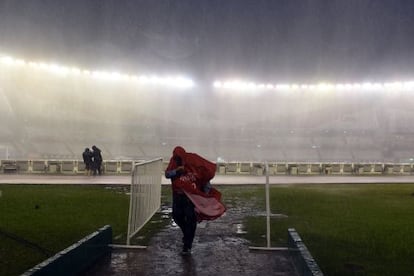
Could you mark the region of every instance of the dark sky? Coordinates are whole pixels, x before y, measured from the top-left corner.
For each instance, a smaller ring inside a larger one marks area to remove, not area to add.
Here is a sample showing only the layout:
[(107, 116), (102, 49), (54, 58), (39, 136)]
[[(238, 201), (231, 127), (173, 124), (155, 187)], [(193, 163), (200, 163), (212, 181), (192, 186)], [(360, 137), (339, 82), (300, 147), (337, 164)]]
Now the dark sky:
[(185, 73), (200, 81), (237, 77), (270, 82), (313, 82), (326, 81), (335, 82), (401, 80), (413, 79), (414, 73), (414, 1), (409, 0), (194, 0), (27, 0), (0, 0), (0, 51), (30, 60), (55, 61), (76, 66), (136, 73), (156, 72), (160, 73), (177, 72)]

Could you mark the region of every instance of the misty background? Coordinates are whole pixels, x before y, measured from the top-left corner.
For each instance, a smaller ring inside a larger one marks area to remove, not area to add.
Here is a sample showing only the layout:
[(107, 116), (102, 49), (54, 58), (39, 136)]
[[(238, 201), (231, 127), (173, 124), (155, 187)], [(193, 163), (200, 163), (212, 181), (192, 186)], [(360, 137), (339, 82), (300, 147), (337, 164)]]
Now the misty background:
[(213, 80), (238, 78), (267, 83), (335, 83), (413, 81), (414, 1), (357, 0), (339, 1), (273, 1), (269, 0), (207, 1), (60, 1), (44, 0), (24, 1), (0, 0), (0, 53), (35, 61), (51, 62), (88, 69), (99, 69), (135, 74), (181, 74), (193, 79), (197, 86), (185, 91), (156, 87), (134, 86), (120, 82), (107, 82), (71, 77), (64, 78), (27, 69), (23, 70), (0, 65), (0, 158), (31, 159), (42, 158), (79, 159), (84, 148), (95, 144), (103, 150), (104, 159), (147, 159), (160, 156), (168, 159), (175, 145), (181, 145), (189, 151), (197, 152), (212, 160), (239, 161), (328, 161), (410, 162), (414, 155), (413, 104), (412, 91), (338, 91), (320, 93), (313, 91), (265, 91), (258, 93), (244, 93), (240, 91), (223, 91), (212, 88)]

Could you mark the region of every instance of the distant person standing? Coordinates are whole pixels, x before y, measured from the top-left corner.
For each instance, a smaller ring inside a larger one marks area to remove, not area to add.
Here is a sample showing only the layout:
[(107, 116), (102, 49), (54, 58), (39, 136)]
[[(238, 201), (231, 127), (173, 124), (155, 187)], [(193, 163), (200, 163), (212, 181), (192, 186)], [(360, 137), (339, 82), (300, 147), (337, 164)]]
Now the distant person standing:
[(92, 172), (93, 166), (92, 153), (89, 148), (85, 148), (85, 149), (82, 155), (85, 166), (85, 175), (91, 175), (91, 170)]
[(92, 145), (92, 150), (93, 150), (92, 154), (93, 158), (93, 165), (94, 175), (98, 175), (97, 174), (101, 175), (102, 173), (101, 169), (103, 158), (102, 160), (101, 150), (94, 145), (93, 147)]

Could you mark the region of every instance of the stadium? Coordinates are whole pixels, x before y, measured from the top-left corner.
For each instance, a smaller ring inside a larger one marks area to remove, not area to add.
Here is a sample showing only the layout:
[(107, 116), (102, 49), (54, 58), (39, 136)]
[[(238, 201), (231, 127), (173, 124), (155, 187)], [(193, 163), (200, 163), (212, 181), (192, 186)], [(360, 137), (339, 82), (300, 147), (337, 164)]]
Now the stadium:
[(259, 84), (239, 81), (215, 82), (203, 87), (184, 77), (168, 77), (127, 75), (118, 72), (96, 71), (34, 61), (27, 61), (4, 55), (0, 58), (2, 74), (2, 159), (48, 159), (77, 160), (85, 147), (99, 143), (109, 160), (146, 160), (160, 156), (168, 159), (172, 146), (184, 143), (195, 152), (204, 152), (209, 159), (219, 161), (238, 161), (347, 162), (406, 163), (412, 161), (412, 146), (413, 136), (408, 126), (413, 116), (411, 109), (411, 94), (414, 88), (414, 82), (330, 84)]
[[(140, 251), (126, 263), (132, 267), (136, 259), (147, 260), (136, 265), (136, 270), (175, 275), (205, 275), (225, 273), (229, 275), (260, 275), (280, 266), (271, 255), (264, 261), (249, 251), (247, 244), (261, 248), (269, 236), (282, 254), (276, 257), (282, 259), (286, 251), (293, 251), (289, 242), (303, 238), (320, 267), (302, 269), (285, 267), (284, 275), (322, 275), (322, 270), (329, 275), (378, 275), (378, 271), (386, 271), (385, 275), (400, 275), (412, 269), (412, 241), (402, 242), (402, 237), (413, 229), (408, 220), (413, 211), (411, 204), (414, 163), (413, 99), (414, 85), (410, 53), (412, 26), (401, 22), (411, 21), (412, 5), (361, 2), (335, 3), (327, 11), (319, 5), (293, 3), (289, 4), (262, 0), (255, 8), (246, 1), (180, 3), (169, 2), (153, 4), (148, 1), (118, 5), (108, 1), (98, 7), (77, 1), (71, 4), (0, 3), (0, 86), (0, 209), (4, 217), (0, 221), (0, 239), (5, 242), (26, 244), (23, 251), (31, 261), (13, 270), (5, 270), (9, 263), (0, 263), (6, 275), (27, 272), (46, 257), (50, 257), (96, 230), (116, 243), (141, 243), (129, 233), (137, 230), (149, 246), (148, 251)], [(200, 155), (217, 164), (216, 177), (212, 182), (224, 191), (229, 216), (201, 225), (199, 255), (215, 255), (206, 249), (208, 244), (219, 251), (213, 263), (235, 253), (240, 267), (202, 271), (203, 259), (195, 254), (191, 262), (167, 264), (162, 260), (176, 258), (153, 248), (171, 249), (178, 245), (171, 241), (160, 247), (168, 239), (180, 239), (173, 227), (167, 227), (162, 217), (170, 206), (169, 181), (161, 178), (176, 145)], [(44, 187), (40, 183), (57, 190), (60, 182), (66, 189), (55, 194), (44, 191), (59, 209), (59, 203), (52, 200), (61, 193), (79, 193), (67, 202), (79, 200), (77, 212), (82, 212), (83, 192), (109, 213), (85, 219), (86, 226), (54, 218), (70, 232), (68, 241), (54, 245), (48, 244), (45, 233), (56, 235), (60, 228), (10, 203), (14, 201), (37, 211), (48, 205), (39, 192)], [(141, 179), (154, 179), (160, 190), (148, 192), (155, 203), (138, 229), (129, 229), (133, 202), (135, 185), (144, 185)], [(81, 152), (95, 144), (102, 150), (104, 175), (100, 178), (86, 176)], [(137, 177), (140, 164), (161, 158), (149, 176)], [(23, 221), (31, 215), (46, 227), (41, 234), (22, 229), (38, 221)], [(133, 270), (101, 271), (98, 265), (89, 275), (137, 273)], [(342, 241), (345, 252), (334, 259), (326, 252), (340, 248)], [(102, 195), (119, 205), (102, 207), (99, 200)], [(391, 47), (379, 38), (382, 31), (392, 37)], [(340, 204), (319, 209), (316, 201)], [(210, 241), (209, 230), (220, 239), (221, 244)], [(318, 20), (317, 11), (326, 11), (330, 15)], [(231, 247), (231, 239), (235, 234), (239, 247)], [(121, 208), (122, 219), (109, 211)], [(285, 14), (297, 14), (300, 20), (295, 21)], [(263, 262), (269, 264), (265, 270), (255, 266)], [(240, 202), (252, 202), (249, 211)], [(270, 215), (273, 232), (266, 228)], [(265, 196), (262, 184), (271, 185)], [(113, 254), (113, 258), (121, 258), (125, 251)], [(389, 262), (387, 269), (377, 264)], [(113, 190), (113, 195), (105, 195), (106, 190)], [(378, 258), (370, 261), (370, 252)], [(35, 248), (31, 257), (28, 247)], [(294, 203), (297, 196), (303, 203)]]

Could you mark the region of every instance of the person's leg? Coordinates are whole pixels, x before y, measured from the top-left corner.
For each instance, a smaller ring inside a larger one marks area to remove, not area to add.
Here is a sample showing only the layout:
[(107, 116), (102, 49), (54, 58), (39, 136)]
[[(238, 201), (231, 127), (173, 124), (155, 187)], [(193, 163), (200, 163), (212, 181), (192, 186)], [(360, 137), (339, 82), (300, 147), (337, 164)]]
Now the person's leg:
[(93, 176), (94, 175), (98, 174), (97, 173), (97, 165), (95, 161), (92, 163)]
[(183, 195), (173, 195), (173, 200), (172, 213), (173, 219), (175, 222), (180, 228), (184, 236), (185, 228), (185, 210), (183, 204)]
[(197, 223), (196, 216), (193, 203), (184, 195), (174, 195), (173, 198), (173, 213), (172, 211), (173, 218), (176, 223), (180, 228), (183, 234), (183, 239), (182, 237), (183, 245), (183, 249), (182, 254), (190, 254), (195, 234)]
[(90, 177), (91, 173), (93, 166), (91, 163), (88, 163), (86, 169), (86, 173), (88, 177), (89, 175)]
[(183, 251), (187, 251), (191, 250), (194, 238), (197, 224), (197, 220), (195, 212), (193, 203), (187, 198), (187, 200), (185, 208), (185, 219), (184, 234), (183, 243), (184, 241)]

